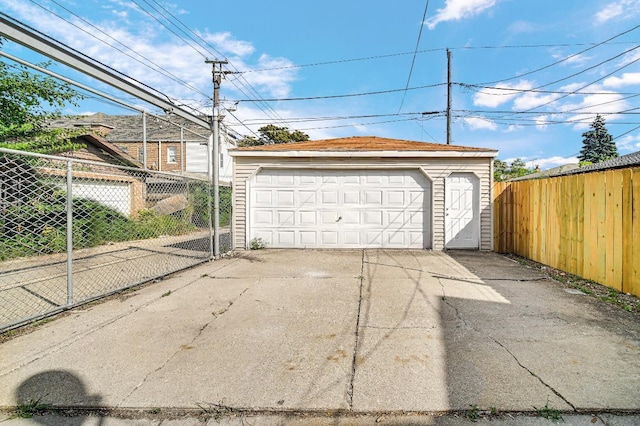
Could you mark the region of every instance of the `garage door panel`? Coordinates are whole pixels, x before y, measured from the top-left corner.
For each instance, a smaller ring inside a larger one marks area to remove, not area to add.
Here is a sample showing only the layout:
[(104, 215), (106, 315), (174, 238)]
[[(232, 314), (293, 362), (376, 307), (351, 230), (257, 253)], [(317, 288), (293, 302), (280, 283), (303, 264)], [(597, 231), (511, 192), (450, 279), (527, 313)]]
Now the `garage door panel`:
[(360, 191), (358, 190), (344, 190), (342, 199), (343, 201), (343, 205), (352, 205), (356, 206), (360, 204)]
[(277, 226), (288, 226), (295, 225), (294, 216), (295, 218), (295, 212), (293, 211), (288, 211), (280, 210), (277, 212), (278, 218)]
[(399, 206), (403, 206), (406, 204), (406, 200), (405, 191), (399, 190), (390, 190), (386, 192), (387, 196), (386, 200), (388, 205)]
[(321, 240), (322, 245), (326, 246), (330, 246), (337, 247), (338, 243), (338, 232), (336, 231), (321, 231), (321, 236), (322, 242)]
[(359, 225), (361, 222), (361, 212), (359, 211), (345, 211), (342, 216), (342, 217), (341, 221), (346, 225)]
[(294, 190), (278, 190), (276, 193), (276, 198), (274, 204), (276, 206), (294, 206)]
[(298, 224), (302, 226), (316, 226), (317, 224), (317, 213), (314, 211), (300, 211), (299, 213), (299, 217)]
[(305, 231), (303, 230), (299, 232), (300, 238), (300, 245), (305, 246), (309, 246), (313, 247), (317, 246), (317, 232), (315, 231)]
[(280, 246), (286, 246), (291, 247), (295, 245), (295, 231), (276, 231), (277, 243)]
[(273, 214), (271, 210), (255, 210), (254, 213), (254, 222), (258, 225), (262, 225), (271, 226), (273, 223)]
[(372, 248), (380, 247), (401, 248), (429, 248), (431, 184), (417, 171), (413, 170), (273, 170), (265, 169), (259, 173), (250, 185), (250, 209), (249, 240), (260, 236), (269, 247)]
[(382, 205), (383, 196), (383, 192), (381, 190), (377, 191), (365, 191), (364, 193), (365, 197), (365, 201), (364, 201), (366, 205), (371, 205), (378, 206)]
[(338, 193), (337, 189), (332, 191), (321, 191), (321, 200), (322, 204), (332, 204), (337, 205), (338, 203)]
[(273, 203), (272, 202), (272, 191), (270, 190), (257, 190), (256, 193), (256, 204), (259, 206), (266, 206), (270, 207)]
[(317, 193), (314, 191), (299, 191), (299, 201), (301, 205), (315, 205), (317, 202)]

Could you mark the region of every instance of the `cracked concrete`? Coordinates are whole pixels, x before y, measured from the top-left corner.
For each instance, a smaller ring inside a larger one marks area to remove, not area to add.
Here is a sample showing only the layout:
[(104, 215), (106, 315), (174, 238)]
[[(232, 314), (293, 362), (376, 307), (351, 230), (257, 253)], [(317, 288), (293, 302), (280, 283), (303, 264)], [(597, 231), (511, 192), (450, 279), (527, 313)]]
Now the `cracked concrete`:
[(195, 410), (202, 405), (274, 420), (290, 412), (312, 416), (333, 411), (338, 419), (378, 415), (400, 420), (403, 414), (464, 413), (472, 406), (514, 413), (548, 407), (578, 416), (588, 410), (601, 414), (617, 410), (640, 411), (640, 322), (633, 314), (615, 310), (596, 300), (566, 292), (537, 273), (491, 253), (365, 250), (345, 251), (268, 250), (246, 253), (189, 270), (120, 298), (84, 307), (0, 346), (0, 405), (7, 407), (34, 397), (59, 407), (106, 407), (111, 410)]

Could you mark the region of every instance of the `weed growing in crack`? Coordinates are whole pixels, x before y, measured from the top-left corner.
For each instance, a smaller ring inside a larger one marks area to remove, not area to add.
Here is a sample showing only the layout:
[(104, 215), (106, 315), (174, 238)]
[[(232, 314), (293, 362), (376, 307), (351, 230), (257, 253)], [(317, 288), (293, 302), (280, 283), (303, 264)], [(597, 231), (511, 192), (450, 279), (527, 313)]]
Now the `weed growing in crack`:
[(540, 416), (546, 419), (551, 420), (559, 420), (563, 421), (563, 417), (561, 415), (559, 410), (558, 409), (550, 408), (548, 405), (548, 400), (544, 407), (540, 408), (538, 408), (534, 406), (533, 407)]
[(465, 416), (470, 420), (475, 423), (480, 417), (480, 415), (478, 407), (476, 404), (470, 405), (470, 408), (466, 411)]
[(169, 291), (166, 292), (161, 295), (161, 297), (166, 297), (170, 295), (172, 293), (170, 289)]
[(202, 413), (211, 417), (218, 423), (225, 417), (230, 415), (234, 412), (233, 407), (231, 407), (224, 405), (224, 400), (221, 400), (218, 404), (214, 404), (208, 403), (208, 407), (202, 404), (198, 403), (195, 404), (204, 412)]
[(16, 408), (15, 412), (12, 418), (32, 418), (35, 414), (40, 414), (46, 411), (50, 408), (49, 404), (40, 403), (41, 399), (41, 398), (35, 400), (31, 399), (28, 403), (22, 404), (18, 404)]

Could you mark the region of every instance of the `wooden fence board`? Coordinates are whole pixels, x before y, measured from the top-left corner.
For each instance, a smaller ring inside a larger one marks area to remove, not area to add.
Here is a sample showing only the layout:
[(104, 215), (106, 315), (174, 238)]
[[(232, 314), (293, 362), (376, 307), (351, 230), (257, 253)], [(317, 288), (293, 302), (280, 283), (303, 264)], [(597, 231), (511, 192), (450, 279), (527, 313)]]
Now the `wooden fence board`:
[(632, 200), (632, 222), (633, 220), (632, 229), (633, 229), (632, 236), (632, 266), (633, 270), (632, 275), (630, 292), (636, 295), (640, 295), (640, 168), (638, 168), (633, 172), (632, 179), (632, 185), (633, 189)]
[(635, 168), (536, 180), (502, 183), (496, 183), (494, 187), (494, 246), (497, 251), (512, 252), (600, 283), (619, 290), (640, 296), (640, 168)]
[(605, 256), (604, 283), (608, 286), (620, 290), (619, 285), (617, 286), (614, 279), (615, 271), (615, 249), (615, 235), (614, 231), (615, 227), (615, 223), (616, 209), (614, 193), (616, 192), (615, 183), (615, 172), (612, 170), (605, 172), (605, 194), (606, 200), (604, 226), (605, 230), (604, 236)]
[(596, 181), (595, 186), (597, 194), (596, 198), (597, 214), (597, 249), (595, 261), (595, 270), (592, 270), (592, 275), (594, 280), (600, 283), (606, 283), (606, 256), (607, 258), (606, 244), (606, 174), (601, 172), (596, 174)]
[(623, 261), (624, 252), (623, 247), (624, 234), (623, 231), (623, 192), (623, 173), (615, 173), (613, 177), (614, 187), (614, 201), (615, 209), (613, 230), (614, 248), (613, 275), (613, 281), (616, 285), (616, 288), (622, 291)]
[(633, 198), (633, 192), (632, 171), (628, 169), (622, 172), (622, 236), (623, 234), (622, 247), (623, 256), (622, 263), (622, 282), (621, 287), (623, 292), (630, 292), (633, 275)]
[(585, 247), (584, 249), (585, 241), (584, 237), (585, 215), (585, 204), (584, 200), (585, 194), (585, 182), (584, 175), (577, 175), (576, 177), (576, 222), (576, 249), (575, 253), (576, 261), (576, 266), (574, 274), (581, 276), (584, 272), (584, 259)]

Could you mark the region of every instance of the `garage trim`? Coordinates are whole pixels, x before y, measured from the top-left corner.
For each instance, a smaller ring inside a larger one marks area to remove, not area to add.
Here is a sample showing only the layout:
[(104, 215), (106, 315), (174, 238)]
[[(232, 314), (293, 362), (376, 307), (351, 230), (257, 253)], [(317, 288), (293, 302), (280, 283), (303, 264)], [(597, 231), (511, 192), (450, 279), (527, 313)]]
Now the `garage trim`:
[(246, 226), (245, 239), (245, 248), (250, 247), (252, 222), (251, 217), (252, 208), (251, 201), (252, 185), (258, 174), (266, 170), (333, 170), (337, 171), (378, 170), (383, 171), (387, 170), (400, 171), (415, 171), (420, 173), (431, 186), (430, 194), (430, 198), (427, 200), (431, 209), (428, 213), (429, 223), (423, 223), (423, 233), (426, 225), (429, 227), (429, 240), (422, 243), (428, 245), (428, 247), (433, 247), (434, 239), (434, 234), (433, 230), (434, 222), (433, 211), (434, 193), (433, 189), (434, 181), (427, 171), (423, 167), (397, 165), (387, 166), (378, 166), (380, 165), (369, 166), (347, 165), (341, 166), (329, 164), (325, 165), (315, 164), (313, 165), (284, 165), (262, 166), (257, 167), (247, 178), (245, 186), (245, 222)]

